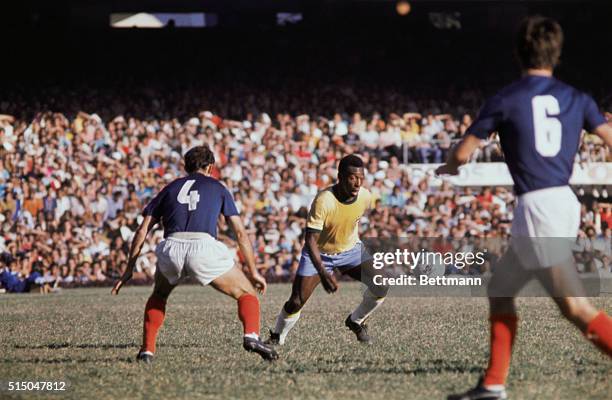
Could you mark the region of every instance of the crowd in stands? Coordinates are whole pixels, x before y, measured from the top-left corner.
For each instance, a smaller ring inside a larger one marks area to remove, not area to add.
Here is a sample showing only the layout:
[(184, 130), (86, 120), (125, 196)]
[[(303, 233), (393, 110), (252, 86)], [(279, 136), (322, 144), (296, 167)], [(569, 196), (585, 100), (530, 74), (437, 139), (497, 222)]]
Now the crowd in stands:
[[(366, 105), (364, 113), (328, 115), (281, 112), (274, 114), (222, 107), (222, 112), (203, 111), (193, 115), (137, 117), (76, 113), (42, 112), (32, 116), (0, 114), (0, 283), (7, 291), (23, 291), (36, 286), (45, 292), (76, 285), (108, 285), (126, 269), (129, 245), (145, 205), (165, 184), (182, 175), (181, 156), (194, 145), (208, 144), (217, 156), (213, 174), (232, 191), (256, 251), (259, 270), (271, 281), (289, 280), (297, 269), (307, 210), (317, 192), (335, 182), (337, 161), (347, 153), (361, 154), (367, 166), (366, 186), (374, 195), (377, 204), (360, 225), (363, 237), (390, 237), (410, 234), (425, 237), (445, 237), (459, 240), (466, 237), (508, 238), (514, 200), (511, 187), (455, 188), (430, 176), (414, 177), (410, 164), (443, 162), (451, 145), (460, 138), (472, 121), (470, 113), (443, 114), (433, 106), (430, 113), (378, 111)], [(597, 248), (597, 258), (584, 263), (581, 269), (610, 269), (612, 210), (608, 198), (583, 203), (581, 233), (583, 249)], [(155, 245), (163, 238), (161, 229), (149, 235), (137, 264), (134, 281), (149, 282), (155, 271)], [(581, 146), (579, 161), (611, 161), (610, 154), (598, 140), (587, 134)], [(503, 159), (496, 137), (483, 143), (473, 161), (499, 161)], [(219, 237), (232, 248), (236, 248), (226, 225), (220, 220)], [(167, 109), (162, 96), (140, 106)], [(2, 110), (15, 110), (20, 103), (18, 96), (12, 105), (0, 104)], [(302, 108), (281, 97), (292, 111)], [(178, 99), (172, 99), (177, 108), (189, 106)], [(119, 103), (110, 113), (125, 111)], [(253, 97), (243, 96), (247, 105), (254, 103)], [(344, 93), (349, 99), (358, 94)], [(213, 98), (200, 100), (206, 105)], [(467, 267), (461, 273), (472, 273)]]

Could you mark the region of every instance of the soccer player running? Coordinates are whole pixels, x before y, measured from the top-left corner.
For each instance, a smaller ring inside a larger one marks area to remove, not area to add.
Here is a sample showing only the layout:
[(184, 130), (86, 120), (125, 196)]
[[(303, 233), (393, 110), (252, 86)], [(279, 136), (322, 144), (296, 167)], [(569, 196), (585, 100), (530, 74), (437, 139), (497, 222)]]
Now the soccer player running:
[(555, 241), (547, 238), (576, 238), (580, 222), (580, 205), (568, 184), (583, 128), (598, 135), (608, 146), (612, 148), (612, 126), (608, 125), (591, 97), (555, 79), (552, 74), (561, 54), (563, 35), (559, 24), (551, 19), (535, 16), (522, 21), (517, 38), (517, 54), (523, 70), (523, 77), (505, 88), (486, 102), (477, 119), (470, 127), (445, 164), (437, 170), (438, 174), (457, 175), (459, 166), (467, 162), (479, 143), (493, 132), (498, 132), (508, 168), (513, 178), (518, 201), (512, 226), (512, 242), (509, 250), (495, 269), (488, 288), (490, 307), (490, 355), (488, 368), (475, 388), (463, 394), (449, 396), (449, 399), (506, 399), (505, 386), (510, 364), (512, 348), (517, 331), (517, 315), (514, 298), (527, 281), (535, 276), (553, 298), (564, 317), (574, 324), (595, 345), (605, 353), (612, 357), (612, 319), (603, 311), (597, 311), (585, 297), (585, 291), (579, 280), (569, 246), (565, 246), (565, 251), (551, 252), (548, 244)]
[[(311, 206), (306, 226), (305, 242), (290, 297), (281, 310), (276, 320), (276, 324), (267, 343), (284, 345), (287, 335), (299, 319), (301, 310), (320, 281), (327, 293), (337, 292), (338, 284), (334, 276), (334, 268), (358, 281), (373, 274), (372, 260), (358, 236), (358, 227), (360, 219), (370, 207), (372, 197), (369, 191), (362, 187), (364, 176), (364, 165), (362, 159), (355, 155), (348, 155), (341, 159), (338, 168), (338, 183), (318, 193)], [(345, 320), (345, 324), (356, 336), (361, 343), (371, 343), (365, 322), (372, 313), (383, 304), (388, 288), (374, 285), (372, 281), (365, 279), (370, 285), (364, 292), (362, 302)]]
[[(133, 270), (148, 232), (159, 222), (163, 225), (165, 239), (156, 247), (157, 265), (154, 289), (146, 304), (144, 319), (143, 343), (137, 358), (140, 362), (152, 362), (155, 351), (157, 333), (164, 322), (166, 303), (169, 295), (183, 277), (191, 276), (203, 285), (211, 284), (215, 289), (237, 300), (239, 317), (244, 327), (243, 346), (245, 350), (256, 353), (266, 360), (278, 359), (276, 351), (270, 346), (263, 343), (259, 338), (260, 324), (260, 307), (256, 292), (265, 293), (266, 281), (256, 270), (253, 250), (231, 194), (221, 183), (209, 175), (215, 161), (212, 151), (206, 146), (197, 146), (188, 151), (184, 157), (186, 176), (170, 183), (147, 205), (143, 212), (144, 219), (136, 231), (131, 247), (127, 269), (112, 290), (112, 294), (118, 294), (121, 288), (132, 276)], [(234, 263), (233, 256), (225, 245), (216, 239), (217, 225), (221, 213), (236, 235), (239, 247), (246, 260), (247, 276)]]

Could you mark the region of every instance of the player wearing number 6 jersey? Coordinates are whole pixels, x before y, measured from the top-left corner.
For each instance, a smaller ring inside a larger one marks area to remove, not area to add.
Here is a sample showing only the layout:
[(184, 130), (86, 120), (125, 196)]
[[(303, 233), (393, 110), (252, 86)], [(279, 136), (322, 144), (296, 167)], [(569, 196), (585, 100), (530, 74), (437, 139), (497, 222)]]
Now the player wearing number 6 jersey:
[[(191, 276), (204, 285), (210, 284), (219, 291), (237, 300), (239, 317), (244, 327), (243, 347), (248, 351), (255, 352), (268, 361), (278, 358), (276, 352), (259, 339), (260, 323), (260, 309), (256, 290), (263, 294), (266, 289), (266, 281), (256, 270), (252, 247), (231, 195), (221, 183), (208, 175), (214, 163), (214, 157), (208, 146), (198, 146), (188, 151), (184, 157), (187, 176), (176, 180), (165, 187), (146, 207), (143, 212), (144, 219), (135, 234), (130, 250), (128, 266), (121, 279), (115, 285), (111, 293), (117, 294), (124, 283), (129, 280), (147, 234), (159, 222), (164, 228), (164, 240), (156, 247), (157, 265), (154, 290), (146, 305), (144, 319), (143, 343), (137, 359), (151, 363), (155, 350), (156, 338), (165, 316), (166, 301), (170, 293), (183, 277)], [(227, 247), (216, 239), (218, 217), (222, 214), (236, 235), (239, 248), (246, 258), (247, 276), (234, 264), (234, 259)]]
[(580, 204), (568, 185), (583, 128), (601, 137), (608, 146), (612, 148), (612, 126), (608, 125), (591, 97), (555, 79), (551, 74), (560, 56), (563, 36), (560, 26), (553, 20), (541, 17), (529, 17), (522, 23), (517, 40), (517, 53), (525, 75), (488, 100), (458, 146), (452, 151), (447, 164), (438, 169), (437, 174), (457, 174), (459, 165), (467, 162), (481, 140), (486, 138), (493, 132), (498, 132), (506, 163), (513, 178), (518, 201), (512, 226), (512, 239), (510, 249), (495, 269), (489, 287), (491, 333), (489, 366), (477, 387), (465, 393), (448, 397), (455, 399), (506, 399), (505, 384), (509, 369), (512, 347), (517, 330), (517, 317), (514, 298), (527, 281), (534, 277), (538, 279), (558, 305), (563, 315), (584, 333), (586, 337), (605, 353), (612, 357), (612, 319), (603, 311), (597, 311), (586, 299), (584, 289), (578, 278), (569, 246), (559, 247), (562, 238), (576, 239), (580, 222)]

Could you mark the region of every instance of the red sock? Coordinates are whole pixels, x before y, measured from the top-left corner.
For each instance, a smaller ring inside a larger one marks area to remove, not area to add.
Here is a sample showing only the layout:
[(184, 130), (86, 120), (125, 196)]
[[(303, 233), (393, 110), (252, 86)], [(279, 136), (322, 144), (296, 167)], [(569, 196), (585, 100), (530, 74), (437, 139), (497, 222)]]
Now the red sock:
[(498, 314), (490, 316), (491, 325), (489, 365), (485, 374), (483, 385), (504, 385), (508, 374), (512, 350), (513, 345), (517, 330), (517, 316), (513, 314)]
[(603, 352), (612, 358), (612, 319), (604, 311), (600, 311), (588, 324), (585, 334), (588, 340), (589, 340)]
[(244, 328), (244, 334), (254, 334), (259, 336), (260, 328), (260, 312), (259, 301), (256, 295), (246, 293), (238, 299), (238, 314)]
[(165, 314), (166, 300), (152, 295), (147, 301), (145, 309), (143, 331), (143, 344), (140, 351), (148, 351), (155, 354), (156, 339), (159, 329), (162, 325), (164, 320)]

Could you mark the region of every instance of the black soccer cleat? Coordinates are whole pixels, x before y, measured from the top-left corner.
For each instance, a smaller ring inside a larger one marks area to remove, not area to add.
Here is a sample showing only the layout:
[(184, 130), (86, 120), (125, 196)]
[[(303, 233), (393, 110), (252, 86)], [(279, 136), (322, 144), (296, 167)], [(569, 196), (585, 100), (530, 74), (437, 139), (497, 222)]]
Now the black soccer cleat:
[(249, 337), (244, 337), (243, 344), (243, 348), (247, 351), (256, 353), (260, 355), (264, 360), (269, 361), (273, 361), (278, 359), (278, 353), (269, 345), (261, 341), (261, 340)]
[(364, 324), (359, 324), (351, 320), (351, 315), (350, 313), (345, 322), (345, 326), (349, 328), (356, 336), (358, 341), (365, 344), (371, 344), (372, 340), (367, 331), (367, 326)]
[(140, 351), (137, 356), (137, 361), (146, 364), (150, 364), (153, 362), (153, 358), (154, 358), (153, 354), (149, 352), (146, 352)]
[(497, 390), (490, 390), (484, 387), (483, 382), (483, 378), (481, 377), (478, 382), (476, 386), (468, 391), (460, 394), (455, 394), (447, 396), (447, 400), (503, 400), (507, 399), (507, 394), (505, 389)]
[(281, 334), (273, 332), (270, 328), (269, 333), (269, 337), (264, 343), (268, 345), (275, 346), (280, 345), (280, 335)]

